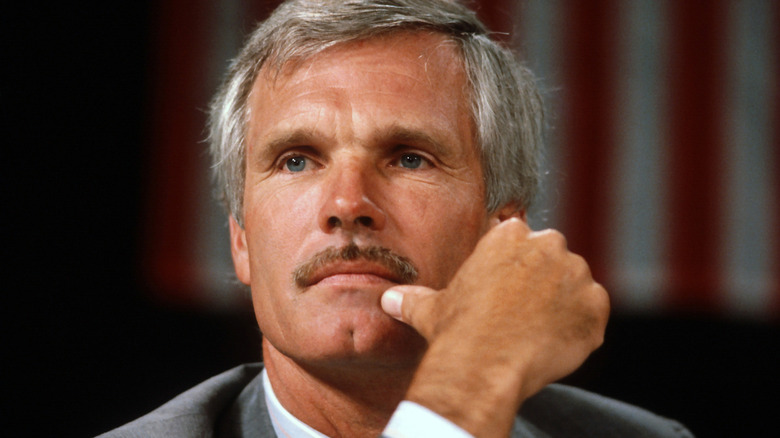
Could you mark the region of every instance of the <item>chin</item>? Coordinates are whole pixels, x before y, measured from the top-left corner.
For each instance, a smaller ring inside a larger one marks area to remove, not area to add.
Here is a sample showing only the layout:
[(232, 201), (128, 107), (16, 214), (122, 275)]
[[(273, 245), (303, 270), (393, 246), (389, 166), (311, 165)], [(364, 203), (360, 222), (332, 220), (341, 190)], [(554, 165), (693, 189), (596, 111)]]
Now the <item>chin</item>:
[(307, 337), (305, 344), (297, 347), (297, 353), (290, 351), (288, 356), (297, 358), (312, 365), (347, 367), (362, 366), (398, 368), (417, 367), (427, 347), (426, 341), (410, 327), (383, 314), (381, 320), (361, 321), (365, 324), (356, 324), (352, 321), (346, 322), (342, 320), (340, 324), (329, 327), (310, 327), (316, 335)]
[(388, 363), (405, 364), (412, 363), (417, 364), (427, 348), (427, 341), (409, 326), (391, 319), (379, 332), (374, 326), (369, 330), (355, 331), (351, 334), (355, 356), (359, 358), (373, 359)]

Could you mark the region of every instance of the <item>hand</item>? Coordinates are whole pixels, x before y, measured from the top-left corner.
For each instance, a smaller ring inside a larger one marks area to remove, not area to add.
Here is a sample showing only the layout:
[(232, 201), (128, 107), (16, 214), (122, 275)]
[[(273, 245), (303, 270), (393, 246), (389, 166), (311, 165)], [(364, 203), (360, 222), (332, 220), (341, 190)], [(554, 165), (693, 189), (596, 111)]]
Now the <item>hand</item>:
[(439, 292), (421, 286), (401, 286), (390, 289), (382, 296), (382, 307), (392, 316), (410, 325), (429, 341), (429, 346), (407, 393), (407, 398), (427, 407), (449, 419), (476, 436), (506, 436), (511, 428), (516, 413), (522, 402), (548, 384), (565, 376), (577, 369), (594, 349), (601, 345), (609, 311), (609, 301), (605, 289), (593, 280), (588, 266), (583, 258), (568, 251), (564, 237), (553, 229), (534, 233), (520, 219), (509, 219), (496, 226), (483, 237), (447, 287)]

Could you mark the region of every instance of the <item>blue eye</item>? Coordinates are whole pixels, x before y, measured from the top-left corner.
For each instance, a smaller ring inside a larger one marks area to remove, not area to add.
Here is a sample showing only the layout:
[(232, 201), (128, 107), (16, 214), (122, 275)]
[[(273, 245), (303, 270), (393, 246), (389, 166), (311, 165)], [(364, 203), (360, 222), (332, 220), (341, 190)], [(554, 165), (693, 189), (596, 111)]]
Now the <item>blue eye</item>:
[(299, 156), (288, 158), (285, 165), (288, 170), (292, 172), (300, 172), (304, 170), (306, 166), (306, 158)]
[(420, 167), (423, 163), (423, 159), (421, 156), (414, 154), (409, 153), (403, 154), (400, 158), (400, 166), (405, 168), (412, 169), (416, 169)]

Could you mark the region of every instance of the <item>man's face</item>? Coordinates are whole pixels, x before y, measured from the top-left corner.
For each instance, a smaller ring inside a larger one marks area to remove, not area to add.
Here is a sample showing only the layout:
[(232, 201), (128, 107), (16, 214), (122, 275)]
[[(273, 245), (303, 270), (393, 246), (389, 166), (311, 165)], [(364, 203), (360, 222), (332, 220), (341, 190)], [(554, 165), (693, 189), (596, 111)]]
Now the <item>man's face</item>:
[(262, 71), (252, 90), (247, 141), (244, 229), (231, 222), (231, 241), (238, 278), (251, 287), (255, 313), (264, 336), (273, 349), (301, 363), (322, 364), (366, 363), (399, 366), (413, 366), (424, 350), (424, 341), (411, 329), (384, 314), (379, 305), (381, 293), (402, 280), (399, 275), (379, 261), (361, 258), (311, 265), (297, 284), (292, 274), (324, 249), (341, 249), (352, 243), (358, 247), (381, 247), (408, 260), (418, 270), (415, 283), (438, 289), (443, 288), (494, 221), (485, 210), (483, 178), (468, 104), (465, 72), (454, 47), (441, 36), (421, 33), (404, 34), (336, 46), (294, 68), (287, 68), (275, 80)]

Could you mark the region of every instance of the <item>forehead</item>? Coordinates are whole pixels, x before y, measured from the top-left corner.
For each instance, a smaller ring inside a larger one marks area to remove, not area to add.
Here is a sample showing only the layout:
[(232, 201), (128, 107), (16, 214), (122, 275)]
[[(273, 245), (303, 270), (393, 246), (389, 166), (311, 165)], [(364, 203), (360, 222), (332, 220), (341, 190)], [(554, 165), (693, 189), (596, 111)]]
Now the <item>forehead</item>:
[[(432, 74), (440, 73), (436, 67), (443, 67), (447, 70), (457, 73), (464, 73), (463, 61), (458, 44), (446, 35), (430, 31), (415, 30), (405, 31), (401, 30), (382, 35), (351, 41), (339, 42), (323, 50), (302, 50), (302, 54), (279, 63), (272, 59), (265, 63), (255, 80), (254, 88), (260, 83), (277, 85), (278, 80), (283, 81), (314, 67), (325, 68), (330, 65), (343, 63), (346, 57), (350, 62), (359, 63), (367, 60), (379, 68), (390, 68), (394, 61), (409, 67), (420, 67)], [(380, 64), (376, 64), (376, 57), (378, 53), (393, 55)]]
[(315, 110), (324, 115), (319, 103), (328, 102), (330, 108), (339, 109), (346, 104), (355, 106), (354, 111), (370, 105), (370, 112), (375, 116), (383, 110), (393, 109), (393, 117), (397, 123), (419, 122), (423, 118), (433, 126), (449, 129), (452, 123), (472, 131), (467, 82), (463, 61), (456, 43), (443, 35), (429, 32), (402, 32), (369, 39), (338, 44), (304, 60), (289, 61), (278, 70), (266, 67), (258, 75), (249, 98), (250, 118), (248, 137), (251, 145), (258, 136), (264, 136), (269, 129), (282, 128), (294, 118)]

